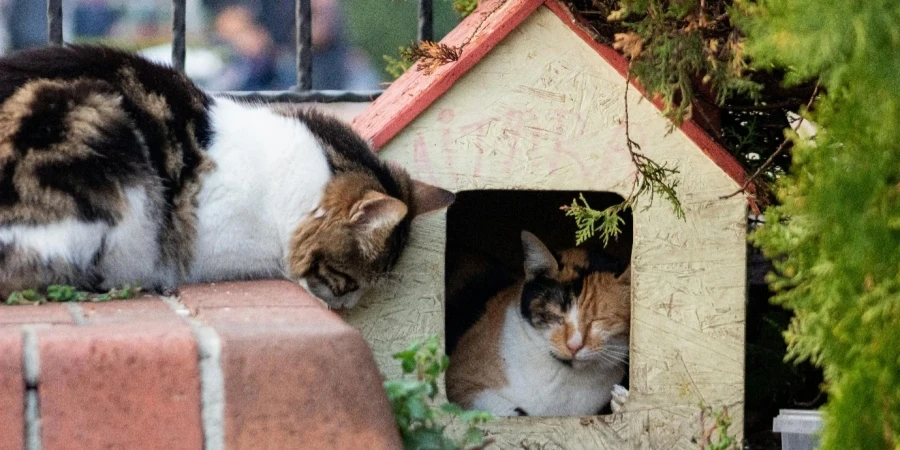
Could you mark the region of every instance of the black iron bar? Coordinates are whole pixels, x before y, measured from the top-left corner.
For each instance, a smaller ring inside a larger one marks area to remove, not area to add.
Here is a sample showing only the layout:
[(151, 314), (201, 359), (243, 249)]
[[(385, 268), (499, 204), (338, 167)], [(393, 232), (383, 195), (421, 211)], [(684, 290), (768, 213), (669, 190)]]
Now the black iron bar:
[(63, 45), (63, 22), (62, 0), (47, 0), (48, 43), (52, 45)]
[(374, 100), (384, 92), (380, 90), (367, 91), (307, 90), (300, 91), (259, 91), (255, 92), (249, 91), (212, 92), (213, 95), (220, 94), (247, 101), (256, 101), (269, 103), (273, 102), (282, 103), (332, 103), (351, 102), (355, 103), (370, 102)]
[(174, 68), (181, 71), (185, 71), (186, 45), (186, 0), (173, 0), (173, 30), (172, 53), (172, 64)]
[(296, 0), (296, 30), (297, 74), (297, 88), (301, 91), (308, 91), (312, 89), (312, 35), (311, 0)]
[(418, 33), (417, 37), (419, 42), (428, 41), (434, 41), (433, 24), (433, 0), (419, 0), (418, 7)]

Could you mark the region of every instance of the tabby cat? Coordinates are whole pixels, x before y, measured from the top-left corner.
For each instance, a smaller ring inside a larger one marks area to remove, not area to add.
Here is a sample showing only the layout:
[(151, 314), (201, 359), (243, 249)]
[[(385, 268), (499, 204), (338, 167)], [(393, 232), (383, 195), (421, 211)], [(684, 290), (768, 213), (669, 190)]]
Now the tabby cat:
[(295, 280), (332, 307), (352, 307), (372, 284), (392, 268), (405, 245), (413, 216), (447, 206), (454, 198), (450, 192), (412, 180), (404, 170), (379, 161), (363, 139), (338, 120), (313, 112), (298, 112), (274, 105), (242, 102), (227, 96), (208, 96), (181, 73), (128, 53), (100, 46), (68, 46), (25, 51), (0, 60), (0, 297), (23, 288), (40, 288), (52, 284), (67, 284), (90, 290), (104, 290), (126, 283), (136, 283), (147, 289), (168, 290), (182, 283), (279, 276)]
[(630, 325), (630, 270), (627, 263), (602, 254), (594, 254), (581, 249), (565, 250), (555, 257), (539, 239), (529, 232), (522, 232), (525, 277), (514, 284), (500, 291), (488, 301), (484, 315), (462, 337), (453, 350), (446, 378), (448, 398), (464, 407), (485, 410), (499, 416), (531, 415), (546, 416), (598, 414), (614, 399), (612, 406), (616, 411), (627, 398), (627, 390), (618, 385), (625, 375)]

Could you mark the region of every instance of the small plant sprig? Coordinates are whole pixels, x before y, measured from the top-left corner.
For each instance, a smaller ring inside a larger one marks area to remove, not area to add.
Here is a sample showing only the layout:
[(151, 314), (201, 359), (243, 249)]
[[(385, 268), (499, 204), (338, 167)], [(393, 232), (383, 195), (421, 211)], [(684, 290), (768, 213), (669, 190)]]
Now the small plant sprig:
[(560, 207), (567, 215), (575, 218), (577, 228), (576, 233), (576, 245), (580, 245), (593, 237), (596, 233), (600, 232), (600, 238), (606, 247), (609, 239), (617, 236), (621, 231), (620, 225), (624, 223), (621, 213), (626, 209), (632, 208), (628, 201), (613, 205), (602, 210), (595, 210), (588, 203), (583, 194), (578, 194), (582, 204), (578, 204), (578, 199), (573, 199), (572, 205)]
[[(439, 395), (438, 380), (449, 364), (449, 358), (441, 352), (439, 340), (435, 334), (425, 340), (412, 343), (408, 348), (393, 355), (394, 359), (400, 361), (404, 376), (400, 379), (384, 381), (384, 386), (393, 409), (394, 416), (404, 444), (404, 448), (408, 450), (438, 449), (443, 450), (477, 450), (485, 448), (492, 442), (478, 426), (493, 418), (490, 414), (482, 411), (467, 411), (455, 404), (447, 402), (437, 406), (436, 399)], [(456, 420), (460, 421), (466, 430), (460, 436), (447, 428)], [(409, 374), (414, 374), (415, 378), (406, 378)]]
[[(732, 424), (727, 407), (723, 407), (720, 411), (714, 411), (710, 406), (701, 406), (700, 425), (702, 436), (697, 442), (699, 446), (700, 450), (740, 450), (739, 441), (733, 436), (729, 434), (729, 429)], [(712, 424), (707, 426), (706, 421), (707, 417), (712, 417)]]
[(6, 300), (6, 305), (36, 305), (51, 302), (103, 302), (113, 300), (121, 300), (134, 298), (140, 295), (142, 291), (141, 287), (127, 284), (120, 288), (114, 288), (104, 293), (93, 293), (79, 290), (73, 286), (65, 285), (51, 285), (47, 287), (46, 292), (40, 292), (34, 289), (27, 289), (20, 291), (15, 291), (10, 294)]
[(627, 210), (633, 210), (639, 198), (649, 194), (647, 208), (651, 205), (656, 195), (660, 195), (670, 203), (677, 218), (684, 219), (685, 213), (675, 191), (680, 181), (673, 177), (679, 173), (678, 167), (671, 167), (666, 163), (660, 164), (643, 154), (638, 143), (631, 139), (629, 126), (628, 95), (630, 77), (626, 77), (626, 84), (624, 97), (625, 107), (625, 131), (626, 145), (636, 170), (631, 192), (624, 201), (599, 211), (591, 208), (582, 194), (580, 194), (582, 205), (578, 205), (578, 199), (573, 199), (572, 205), (565, 205), (560, 208), (568, 216), (574, 217), (576, 222), (576, 245), (580, 245), (599, 232), (605, 247), (610, 239), (618, 236), (621, 232), (620, 225), (624, 223), (621, 214)]
[(425, 75), (430, 75), (438, 68), (446, 64), (457, 61), (462, 55), (462, 47), (452, 47), (445, 44), (431, 41), (424, 41), (420, 43), (411, 45), (401, 53), (401, 57), (406, 60), (416, 62), (416, 70), (424, 72)]
[(462, 54), (462, 47), (450, 47), (445, 44), (428, 41), (417, 43), (412, 43), (408, 46), (398, 46), (399, 58), (388, 55), (382, 55), (387, 64), (385, 70), (395, 79), (399, 78), (403, 73), (415, 64), (417, 71), (422, 71), (426, 75), (430, 75), (442, 65), (457, 61)]
[[(652, 203), (656, 195), (660, 195), (671, 204), (677, 218), (682, 219), (686, 216), (675, 191), (679, 181), (673, 177), (680, 172), (677, 167), (671, 167), (666, 163), (660, 164), (640, 153), (632, 151), (632, 159), (639, 175), (636, 179), (637, 189), (633, 191), (630, 198), (634, 200), (630, 203), (635, 204), (637, 198), (645, 194), (649, 194), (648, 206)], [(641, 149), (636, 143), (632, 143), (639, 150)]]

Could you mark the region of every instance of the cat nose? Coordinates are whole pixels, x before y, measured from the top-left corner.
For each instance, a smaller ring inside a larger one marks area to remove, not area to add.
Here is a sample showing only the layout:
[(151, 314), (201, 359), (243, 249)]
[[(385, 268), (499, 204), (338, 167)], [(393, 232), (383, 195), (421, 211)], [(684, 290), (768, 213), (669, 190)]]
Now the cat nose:
[(567, 341), (567, 347), (571, 352), (574, 356), (583, 346), (583, 343), (580, 335), (575, 335)]

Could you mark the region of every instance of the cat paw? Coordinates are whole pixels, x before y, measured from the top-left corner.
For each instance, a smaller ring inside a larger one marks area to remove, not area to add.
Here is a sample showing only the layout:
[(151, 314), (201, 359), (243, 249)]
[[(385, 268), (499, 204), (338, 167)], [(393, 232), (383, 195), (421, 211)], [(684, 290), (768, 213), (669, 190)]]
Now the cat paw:
[(625, 405), (629, 401), (630, 393), (628, 389), (620, 385), (616, 384), (612, 389), (611, 393), (612, 395), (610, 406), (613, 413), (619, 413)]
[(164, 297), (178, 297), (180, 292), (178, 286), (162, 286), (164, 287), (157, 288), (156, 291), (157, 294)]

